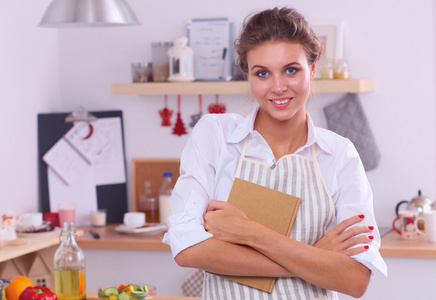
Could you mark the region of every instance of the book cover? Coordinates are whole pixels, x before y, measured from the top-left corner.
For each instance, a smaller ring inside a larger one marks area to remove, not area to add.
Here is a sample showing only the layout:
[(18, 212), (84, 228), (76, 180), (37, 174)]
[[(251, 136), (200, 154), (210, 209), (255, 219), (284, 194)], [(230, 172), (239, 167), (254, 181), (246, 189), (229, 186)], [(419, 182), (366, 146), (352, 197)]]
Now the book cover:
[[(301, 199), (297, 197), (268, 188), (239, 178), (235, 178), (227, 201), (246, 213), (247, 217), (261, 224), (286, 236), (289, 236), (300, 204)], [(233, 276), (214, 274), (230, 280), (249, 286), (271, 293), (277, 278), (274, 277)]]

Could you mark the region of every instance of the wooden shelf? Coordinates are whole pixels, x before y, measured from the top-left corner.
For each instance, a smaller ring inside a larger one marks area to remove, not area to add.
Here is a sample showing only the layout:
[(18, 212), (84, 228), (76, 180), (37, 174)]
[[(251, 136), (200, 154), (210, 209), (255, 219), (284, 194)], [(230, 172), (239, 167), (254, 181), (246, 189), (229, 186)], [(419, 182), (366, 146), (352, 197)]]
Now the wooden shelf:
[[(250, 93), (250, 88), (247, 81), (232, 81), (224, 82), (220, 81), (210, 82), (200, 82), (161, 82), (139, 83), (121, 83), (112, 85), (112, 95), (163, 95), (192, 94), (190, 95), (201, 94), (245, 94)], [(374, 83), (373, 79), (352, 79), (348, 80), (312, 80), (312, 91), (316, 93), (354, 93), (369, 92), (374, 90)]]

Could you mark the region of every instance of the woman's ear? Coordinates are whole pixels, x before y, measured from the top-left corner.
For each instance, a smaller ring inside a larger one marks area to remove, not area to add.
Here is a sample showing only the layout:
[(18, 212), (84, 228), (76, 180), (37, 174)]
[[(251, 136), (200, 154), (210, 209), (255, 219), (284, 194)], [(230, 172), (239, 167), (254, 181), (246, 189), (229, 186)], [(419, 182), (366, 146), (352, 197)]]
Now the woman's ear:
[(316, 63), (318, 62), (314, 62), (310, 68), (311, 68), (310, 75), (310, 76), (311, 81), (314, 77), (316, 73)]

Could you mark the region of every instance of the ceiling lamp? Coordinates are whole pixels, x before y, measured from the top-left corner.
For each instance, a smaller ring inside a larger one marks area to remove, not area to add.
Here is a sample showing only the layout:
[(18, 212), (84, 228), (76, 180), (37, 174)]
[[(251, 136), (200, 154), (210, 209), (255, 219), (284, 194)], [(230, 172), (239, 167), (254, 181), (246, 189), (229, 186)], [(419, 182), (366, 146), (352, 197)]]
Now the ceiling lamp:
[(45, 12), (39, 25), (43, 27), (90, 27), (113, 26), (140, 25), (140, 23), (132, 10), (125, 0), (53, 0)]

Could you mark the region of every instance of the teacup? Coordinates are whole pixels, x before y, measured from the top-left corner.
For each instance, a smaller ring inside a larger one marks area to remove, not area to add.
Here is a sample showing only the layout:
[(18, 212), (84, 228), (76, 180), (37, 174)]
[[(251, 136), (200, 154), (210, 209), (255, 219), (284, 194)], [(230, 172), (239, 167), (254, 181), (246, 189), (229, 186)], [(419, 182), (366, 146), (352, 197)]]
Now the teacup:
[(26, 213), (20, 216), (20, 217), (17, 223), (18, 223), (19, 226), (28, 227), (36, 227), (42, 225), (43, 221), (43, 214), (39, 212), (35, 213)]
[[(392, 224), (393, 229), (399, 234), (400, 234), (403, 239), (413, 239), (417, 237), (419, 233), (416, 229), (415, 222), (417, 222), (417, 220), (419, 213), (420, 212), (408, 210), (402, 210), (404, 211), (399, 211), (398, 215), (395, 219)], [(398, 229), (395, 225), (398, 220), (400, 223), (400, 228)]]
[[(428, 241), (431, 242), (436, 242), (436, 210), (429, 210), (431, 211), (424, 212), (422, 216), (418, 216), (416, 220), (415, 221), (415, 228), (418, 233), (426, 236)], [(421, 220), (425, 221), (424, 222), (424, 231), (426, 232), (422, 232), (419, 228), (418, 223)]]
[(145, 225), (146, 216), (144, 212), (128, 212), (124, 214), (124, 218), (123, 220), (124, 224), (128, 227), (141, 227), (144, 225)]

